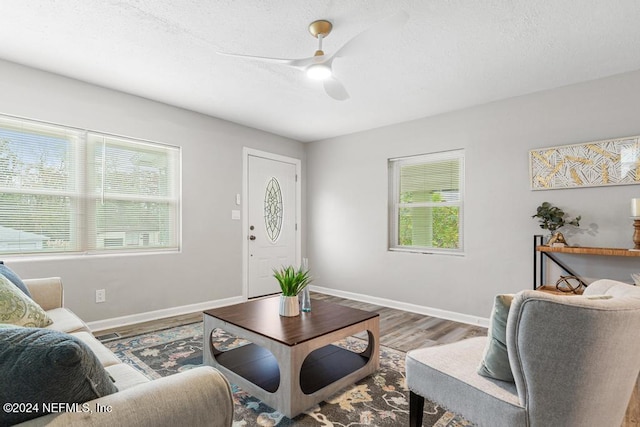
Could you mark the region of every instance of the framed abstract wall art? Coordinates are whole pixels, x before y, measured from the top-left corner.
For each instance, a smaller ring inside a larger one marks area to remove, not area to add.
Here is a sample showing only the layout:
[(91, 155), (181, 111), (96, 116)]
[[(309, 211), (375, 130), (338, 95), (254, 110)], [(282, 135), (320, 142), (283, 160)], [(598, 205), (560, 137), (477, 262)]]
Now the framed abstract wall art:
[(531, 190), (562, 189), (614, 185), (640, 184), (640, 136), (630, 137), (530, 150), (529, 154), (530, 176)]

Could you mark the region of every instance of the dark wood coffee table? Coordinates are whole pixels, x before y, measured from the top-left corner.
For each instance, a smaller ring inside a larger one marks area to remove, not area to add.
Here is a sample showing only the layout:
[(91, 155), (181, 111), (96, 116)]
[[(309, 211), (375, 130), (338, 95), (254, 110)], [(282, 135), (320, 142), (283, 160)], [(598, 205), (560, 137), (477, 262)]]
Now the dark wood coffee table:
[[(379, 314), (316, 300), (312, 301), (312, 311), (295, 317), (283, 317), (278, 314), (279, 296), (209, 310), (204, 312), (204, 364), (215, 367), (225, 374), (229, 380), (288, 417), (292, 418), (346, 386), (352, 384), (376, 371), (379, 366)], [(211, 334), (217, 327), (231, 334), (249, 340), (251, 344), (227, 351), (221, 351), (212, 344)], [(339, 340), (364, 331), (368, 332), (368, 347), (361, 353), (356, 353), (332, 344)]]

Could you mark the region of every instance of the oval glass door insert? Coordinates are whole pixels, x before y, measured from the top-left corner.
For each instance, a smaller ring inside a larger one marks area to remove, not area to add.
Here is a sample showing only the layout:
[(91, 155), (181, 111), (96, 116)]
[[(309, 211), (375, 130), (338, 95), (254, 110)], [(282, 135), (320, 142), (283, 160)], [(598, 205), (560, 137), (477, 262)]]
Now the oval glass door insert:
[(281, 189), (278, 180), (274, 177), (272, 177), (267, 184), (265, 193), (264, 206), (264, 214), (266, 233), (272, 243), (276, 242), (281, 232), (283, 212), (283, 202)]

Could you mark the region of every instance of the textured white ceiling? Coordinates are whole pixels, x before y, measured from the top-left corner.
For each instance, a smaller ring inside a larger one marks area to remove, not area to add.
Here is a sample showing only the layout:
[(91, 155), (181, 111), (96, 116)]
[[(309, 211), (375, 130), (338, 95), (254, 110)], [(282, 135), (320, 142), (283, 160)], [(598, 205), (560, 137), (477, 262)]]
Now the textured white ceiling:
[[(303, 141), (311, 141), (401, 122), (505, 98), (640, 69), (640, 1), (636, 0), (357, 0), (122, 0), (1, 0), (0, 5), (0, 58), (211, 115)], [(279, 65), (216, 55), (216, 51), (285, 58), (311, 57), (318, 43), (307, 31), (308, 24), (317, 19), (329, 19), (335, 27), (323, 45), (328, 55), (355, 35), (398, 11), (407, 11), (410, 21), (376, 45), (334, 61), (334, 71), (352, 97), (343, 102), (328, 98), (319, 82), (308, 80), (302, 72)]]

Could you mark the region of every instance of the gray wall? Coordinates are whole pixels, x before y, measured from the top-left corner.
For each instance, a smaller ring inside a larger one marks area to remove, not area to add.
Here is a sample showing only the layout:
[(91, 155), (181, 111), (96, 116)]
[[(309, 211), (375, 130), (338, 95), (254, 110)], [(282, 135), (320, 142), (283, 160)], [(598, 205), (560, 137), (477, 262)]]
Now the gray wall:
[[(629, 199), (640, 196), (640, 189), (637, 185), (545, 191), (529, 190), (528, 151), (535, 148), (578, 143), (640, 134), (638, 110), (640, 90), (640, 71), (605, 79), (497, 102), (464, 110), (341, 137), (311, 143), (308, 147), (308, 256), (318, 286), (482, 317), (489, 317), (494, 294), (518, 291), (532, 286), (532, 235), (543, 232), (531, 217), (540, 203), (548, 201), (561, 207), (571, 216), (583, 215), (582, 229), (578, 234), (566, 233), (570, 244), (604, 247), (633, 247)], [(387, 250), (387, 199), (388, 195), (387, 158), (450, 150), (461, 148), (466, 151), (465, 257), (391, 252)], [(590, 278), (607, 277), (630, 282), (629, 271), (640, 271), (640, 258), (583, 257), (569, 256), (568, 262)]]
[[(183, 193), (182, 252), (158, 255), (104, 256), (5, 258), (7, 264), (25, 278), (61, 276), (64, 280), (66, 305), (87, 321), (105, 319), (238, 296), (242, 295), (242, 221), (231, 221), (231, 209), (241, 209), (235, 205), (235, 195), (242, 192), (242, 146), (249, 147), (301, 159), (305, 171), (305, 147), (302, 143), (196, 113), (6, 62), (0, 60), (0, 113), (14, 115), (66, 125), (166, 143), (182, 147), (183, 175)], [(107, 303), (95, 304), (95, 289), (106, 289)], [(303, 208), (303, 233), (305, 213)]]
[[(530, 288), (532, 279), (532, 235), (541, 231), (531, 216), (540, 203), (547, 200), (564, 208), (571, 215), (583, 215), (582, 232), (568, 236), (570, 243), (586, 246), (631, 247), (630, 198), (640, 197), (638, 185), (535, 192), (528, 190), (528, 149), (640, 134), (637, 101), (640, 90), (640, 72), (633, 73), (485, 105), (474, 108), (305, 145), (298, 142), (170, 106), (9, 63), (0, 61), (0, 113), (9, 114), (172, 144), (183, 147), (183, 252), (159, 255), (4, 258), (23, 277), (63, 276), (68, 306), (88, 322), (238, 296), (242, 293), (241, 221), (231, 221), (230, 211), (235, 208), (235, 194), (242, 192), (242, 146), (303, 159), (303, 253), (307, 253), (318, 286), (487, 318), (494, 294)], [(446, 150), (457, 148), (466, 149), (465, 257), (387, 252), (387, 158)], [(629, 281), (629, 272), (640, 271), (640, 259), (564, 257), (574, 267), (591, 278), (608, 277)], [(101, 288), (107, 289), (107, 303), (94, 304), (94, 291)], [(309, 219), (305, 221), (305, 192)]]

